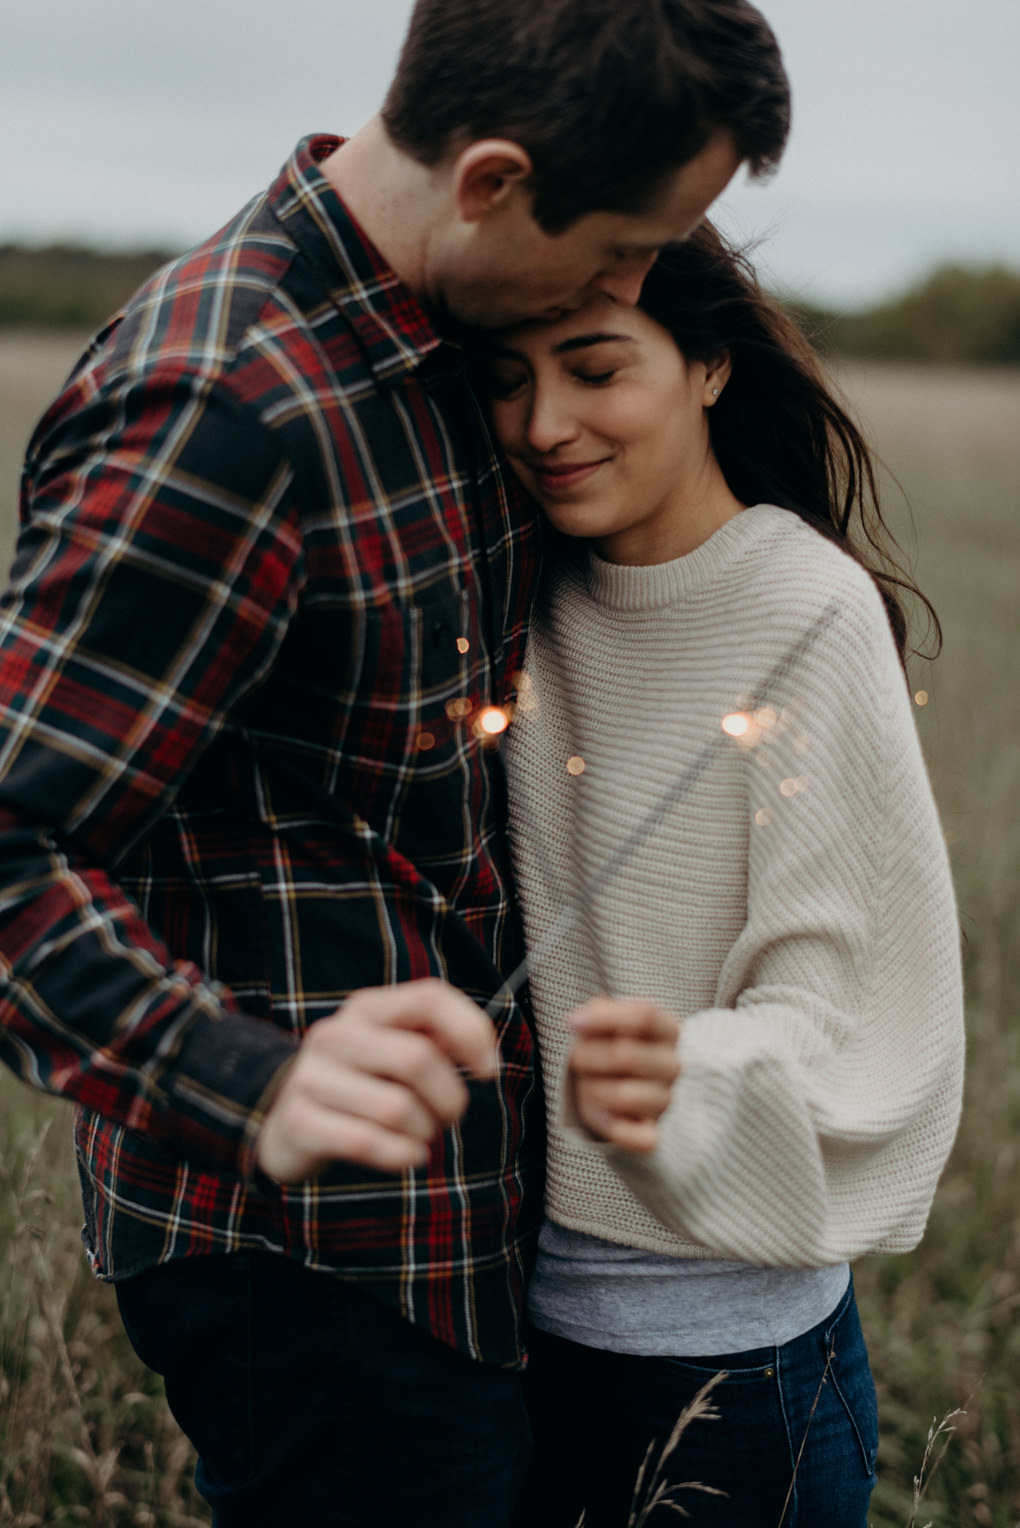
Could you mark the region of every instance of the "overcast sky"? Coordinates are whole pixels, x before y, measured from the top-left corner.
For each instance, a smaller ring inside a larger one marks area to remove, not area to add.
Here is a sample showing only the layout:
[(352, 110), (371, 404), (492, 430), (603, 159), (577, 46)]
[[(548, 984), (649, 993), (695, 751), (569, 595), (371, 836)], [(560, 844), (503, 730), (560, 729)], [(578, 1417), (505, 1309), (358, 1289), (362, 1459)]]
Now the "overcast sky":
[[(0, 71), (0, 242), (76, 238), (99, 244), (184, 246), (207, 235), (271, 179), (297, 139), (310, 131), (352, 132), (379, 108), (412, 0), (54, 0), (16, 0), (5, 12)], [(780, 173), (767, 185), (740, 186), (727, 194), (720, 219), (730, 231), (758, 242), (758, 261), (773, 282), (814, 299), (852, 307), (892, 293), (943, 260), (1020, 262), (1020, 0), (759, 0), (783, 47), (794, 88), (795, 131)]]

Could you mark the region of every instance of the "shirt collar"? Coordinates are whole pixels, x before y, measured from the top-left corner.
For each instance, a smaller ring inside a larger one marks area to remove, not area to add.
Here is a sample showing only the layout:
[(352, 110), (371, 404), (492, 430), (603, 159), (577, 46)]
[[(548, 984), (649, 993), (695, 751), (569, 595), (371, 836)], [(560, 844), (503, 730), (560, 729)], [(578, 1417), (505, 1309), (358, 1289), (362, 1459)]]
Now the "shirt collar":
[(420, 303), (362, 231), (317, 165), (345, 140), (335, 136), (319, 135), (302, 139), (268, 192), (268, 202), (275, 216), (306, 257), (317, 267), (331, 298), (360, 337), (371, 370), (378, 382), (386, 382), (412, 370), (444, 343)]

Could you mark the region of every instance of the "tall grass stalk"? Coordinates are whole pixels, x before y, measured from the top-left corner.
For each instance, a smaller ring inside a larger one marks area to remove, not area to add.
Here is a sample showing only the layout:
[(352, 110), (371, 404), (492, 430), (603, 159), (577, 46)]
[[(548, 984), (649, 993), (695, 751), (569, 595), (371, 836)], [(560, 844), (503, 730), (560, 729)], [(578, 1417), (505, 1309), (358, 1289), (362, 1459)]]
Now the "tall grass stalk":
[(673, 1499), (675, 1492), (690, 1491), (719, 1496), (725, 1493), (694, 1481), (670, 1486), (664, 1471), (667, 1461), (678, 1449), (689, 1426), (696, 1420), (719, 1421), (721, 1413), (711, 1399), (712, 1392), (727, 1378), (726, 1372), (720, 1372), (709, 1379), (681, 1412), (673, 1429), (661, 1448), (654, 1469), (649, 1473), (655, 1443), (649, 1445), (636, 1481), (634, 1497), (626, 1528), (645, 1528), (653, 1512), (661, 1507), (685, 1517), (691, 1516), (681, 1504)]

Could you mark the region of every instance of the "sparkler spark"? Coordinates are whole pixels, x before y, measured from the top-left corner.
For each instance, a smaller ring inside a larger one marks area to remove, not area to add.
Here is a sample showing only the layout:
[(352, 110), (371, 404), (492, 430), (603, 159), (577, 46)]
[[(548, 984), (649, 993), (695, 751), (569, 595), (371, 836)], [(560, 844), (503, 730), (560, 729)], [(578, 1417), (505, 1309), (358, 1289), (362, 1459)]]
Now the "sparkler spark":
[(915, 693), (914, 698), (915, 704), (920, 707), (925, 706), (929, 700), (929, 695), (926, 690), (920, 689)]
[(456, 639), (456, 646), (458, 653), (465, 654), (470, 650), (470, 640), (462, 636)]
[(446, 714), (452, 721), (468, 717), (473, 709), (471, 700), (465, 697), (453, 699), (447, 702), (445, 708)]
[(738, 738), (746, 736), (751, 729), (753, 724), (752, 718), (746, 712), (738, 711), (727, 715), (722, 718), (721, 725), (724, 732), (733, 737)]
[(480, 735), (493, 738), (504, 732), (509, 724), (509, 715), (504, 708), (496, 706), (487, 706), (477, 716), (475, 724), (476, 730)]
[(427, 751), (431, 749), (435, 746), (435, 735), (428, 731), (421, 731), (416, 738), (416, 746), (419, 751)]
[(566, 767), (568, 773), (573, 776), (580, 776), (584, 771), (586, 766), (583, 758), (578, 755), (574, 755), (567, 760)]
[[(739, 746), (746, 749), (753, 748), (762, 737), (763, 727), (757, 719), (757, 712), (753, 715), (745, 710), (739, 710), (722, 717), (721, 724), (723, 732), (736, 740)], [(770, 708), (770, 714), (774, 717), (775, 713)]]

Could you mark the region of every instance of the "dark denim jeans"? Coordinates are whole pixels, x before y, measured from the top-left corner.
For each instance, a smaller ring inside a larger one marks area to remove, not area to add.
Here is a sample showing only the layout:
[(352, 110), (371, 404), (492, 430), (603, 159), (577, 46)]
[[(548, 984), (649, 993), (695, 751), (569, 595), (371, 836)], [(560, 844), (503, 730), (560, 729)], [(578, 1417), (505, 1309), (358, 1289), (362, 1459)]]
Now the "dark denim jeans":
[(117, 1284), (117, 1292), (127, 1332), (142, 1361), (164, 1376), (170, 1408), (201, 1456), (195, 1481), (213, 1508), (216, 1528), (410, 1528), (487, 1528), (509, 1524), (529, 1452), (529, 1431), (519, 1375), (474, 1363), (418, 1329), (355, 1287), (272, 1254), (244, 1253), (182, 1259)]
[[(678, 1359), (622, 1355), (579, 1345), (535, 1331), (528, 1340), (533, 1360), (524, 1384), (537, 1450), (515, 1522), (519, 1528), (574, 1528), (583, 1507), (586, 1528), (626, 1528), (635, 1481), (650, 1441), (667, 1439), (680, 1413), (709, 1377), (724, 1369), (730, 1375), (712, 1394), (720, 1419), (693, 1421), (668, 1462), (666, 1478), (676, 1489), (672, 1497), (698, 1528), (860, 1528), (865, 1528), (879, 1438), (875, 1393), (851, 1285), (835, 1311), (817, 1327), (786, 1345), (727, 1355)], [(661, 1506), (650, 1515), (650, 1526), (678, 1521), (677, 1514)], [(724, 1496), (695, 1491), (690, 1482), (714, 1488)]]

